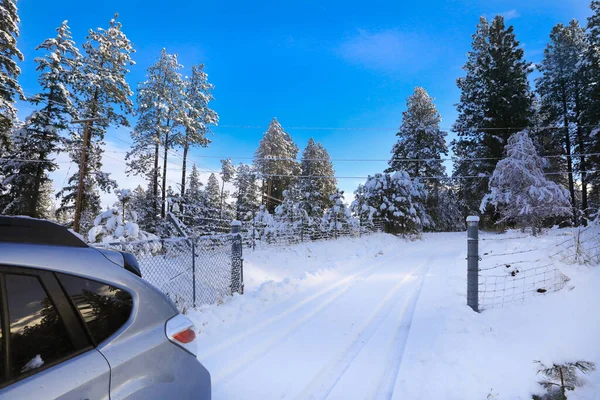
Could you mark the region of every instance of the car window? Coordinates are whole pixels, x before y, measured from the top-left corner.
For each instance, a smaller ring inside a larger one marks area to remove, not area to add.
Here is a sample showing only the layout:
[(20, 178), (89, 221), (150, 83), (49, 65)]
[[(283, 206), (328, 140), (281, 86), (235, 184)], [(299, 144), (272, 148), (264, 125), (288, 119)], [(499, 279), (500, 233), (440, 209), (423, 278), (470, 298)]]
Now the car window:
[(56, 309), (38, 278), (34, 276), (5, 274), (8, 305), (10, 339), (11, 377), (17, 379), (22, 376), (75, 353), (75, 349), (69, 338), (66, 327), (59, 317)]
[(79, 311), (89, 330), (96, 344), (101, 343), (118, 330), (128, 320), (133, 308), (132, 296), (127, 292), (109, 285), (91, 280), (69, 275), (59, 274), (59, 279), (68, 294)]

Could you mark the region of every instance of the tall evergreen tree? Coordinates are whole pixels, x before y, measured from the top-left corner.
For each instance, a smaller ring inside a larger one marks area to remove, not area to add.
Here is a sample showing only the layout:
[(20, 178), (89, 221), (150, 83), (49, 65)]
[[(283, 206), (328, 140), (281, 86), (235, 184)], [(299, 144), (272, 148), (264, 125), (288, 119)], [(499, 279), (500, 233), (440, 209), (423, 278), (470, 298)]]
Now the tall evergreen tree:
[(226, 207), (225, 200), (227, 196), (228, 198), (229, 192), (225, 192), (225, 184), (231, 182), (234, 178), (236, 172), (231, 162), (231, 159), (227, 159), (225, 160), (221, 160), (222, 167), (220, 172), (222, 185), (221, 184), (220, 207), (220, 218), (224, 220), (225, 214), (224, 216), (224, 211)]
[[(455, 164), (454, 176), (491, 175), (497, 162), (503, 155), (504, 147), (510, 135), (515, 129), (530, 126), (533, 115), (532, 103), (533, 99), (528, 80), (528, 76), (531, 71), (531, 65), (523, 59), (523, 51), (515, 37), (513, 26), (505, 27), (503, 16), (496, 16), (491, 24), (482, 17), (473, 36), (472, 49), (463, 68), (466, 72), (466, 76), (458, 79), (457, 84), (461, 92), (460, 101), (457, 105), (459, 115), (453, 129), (459, 136), (458, 140), (453, 141), (453, 151), (458, 158), (479, 158), (479, 160), (458, 160)], [(487, 190), (488, 178), (461, 179), (460, 195), (465, 214), (478, 211), (481, 200)]]
[[(423, 87), (416, 87), (413, 94), (407, 98), (407, 110), (402, 113), (402, 124), (397, 134), (398, 140), (392, 150), (392, 155), (387, 172), (406, 171), (414, 178), (425, 176), (441, 176), (446, 173), (440, 155), (447, 155), (448, 151), (445, 141), (446, 133), (440, 129), (441, 117), (432, 99)], [(409, 161), (405, 159), (416, 160), (425, 160), (423, 161)]]
[[(77, 98), (76, 107), (81, 119), (103, 118), (88, 124), (88, 140), (83, 136), (84, 128), (72, 133), (69, 146), (73, 163), (79, 165), (82, 148), (86, 150), (86, 163), (78, 168), (83, 168), (84, 186), (82, 201), (82, 215), (79, 231), (87, 231), (92, 225), (93, 220), (100, 210), (98, 190), (109, 191), (116, 187), (116, 183), (110, 179), (108, 174), (102, 171), (102, 147), (108, 126), (129, 126), (127, 115), (132, 112), (131, 90), (126, 80), (129, 66), (134, 64), (130, 54), (134, 51), (131, 43), (122, 30), (121, 23), (117, 21), (118, 14), (111, 20), (107, 29), (90, 30), (83, 46), (85, 53), (80, 71), (81, 77), (75, 87)], [(60, 210), (75, 209), (79, 176), (79, 170), (69, 178), (69, 185), (59, 193), (62, 197)]]
[(284, 190), (288, 189), (294, 180), (294, 176), (298, 175), (300, 171), (300, 167), (296, 159), (299, 150), (288, 133), (284, 131), (275, 117), (271, 122), (260, 143), (258, 148), (255, 153), (254, 165), (260, 174), (263, 182), (262, 187), (263, 187), (264, 201), (269, 212), (273, 212), (277, 204), (273, 199), (282, 200)]
[[(167, 178), (167, 167), (169, 151), (180, 140), (178, 129), (182, 127), (185, 119), (184, 82), (179, 70), (183, 67), (179, 64), (176, 55), (168, 54), (166, 49), (162, 49), (158, 61), (147, 69), (147, 80), (139, 85), (137, 97), (137, 111), (139, 116), (138, 121), (132, 133), (134, 147), (127, 156), (129, 171), (134, 174), (146, 176), (149, 180), (149, 185), (156, 200), (154, 205), (157, 215), (160, 207), (160, 214), (164, 218), (166, 210)], [(160, 167), (161, 147), (162, 151), (163, 165)]]
[(192, 146), (201, 146), (206, 147), (211, 141), (206, 137), (210, 132), (210, 125), (216, 125), (218, 121), (218, 114), (208, 107), (210, 101), (214, 100), (212, 93), (214, 86), (208, 82), (208, 76), (204, 71), (204, 64), (192, 66), (192, 72), (190, 77), (185, 82), (185, 106), (187, 110), (184, 120), (184, 133), (180, 136), (179, 143), (183, 148), (182, 176), (181, 187), (181, 194), (185, 193), (186, 185), (186, 175), (188, 151)]
[(233, 182), (236, 190), (234, 194), (236, 214), (235, 219), (242, 221), (248, 221), (252, 219), (258, 211), (260, 204), (260, 200), (259, 195), (260, 189), (258, 185), (258, 175), (253, 166), (240, 163), (237, 168), (235, 178)]
[(43, 217), (37, 213), (39, 209), (46, 215), (45, 207), (40, 206), (41, 197), (44, 193), (42, 189), (49, 179), (47, 174), (58, 168), (57, 164), (49, 157), (60, 148), (61, 133), (68, 130), (70, 119), (77, 116), (73, 103), (73, 95), (69, 90), (76, 81), (81, 57), (73, 41), (66, 20), (57, 30), (57, 37), (44, 40), (36, 49), (46, 51), (47, 55), (35, 59), (37, 68), (41, 73), (38, 79), (42, 91), (28, 100), (35, 107), (42, 105), (41, 109), (34, 111), (26, 120), (22, 128), (24, 134), (19, 136), (18, 145), (13, 146), (10, 158), (24, 160), (17, 163), (13, 161), (5, 169), (6, 176), (11, 176), (18, 170), (19, 177), (13, 181), (10, 189), (12, 198), (20, 203), (19, 213), (36, 218)]
[(330, 197), (336, 192), (336, 187), (337, 181), (334, 177), (335, 173), (328, 153), (321, 143), (317, 143), (311, 138), (310, 138), (303, 152), (300, 165), (302, 178), (299, 182), (298, 186), (300, 197), (300, 208), (305, 211), (309, 218), (315, 220), (319, 220), (323, 217), (323, 213), (332, 205)]
[[(413, 94), (407, 98), (407, 110), (402, 113), (402, 124), (397, 134), (398, 140), (392, 150), (392, 157), (389, 162), (389, 167), (385, 172), (405, 171), (409, 172), (413, 178), (445, 176), (445, 169), (441, 157), (448, 154), (445, 138), (447, 134), (440, 129), (441, 117), (435, 106), (433, 97), (432, 99), (423, 87), (416, 87)], [(427, 212), (433, 219), (436, 225), (441, 218), (438, 207), (441, 181), (437, 179), (427, 179), (423, 181), (429, 193), (427, 200)]]
[(0, 74), (0, 157), (3, 155), (3, 149), (8, 149), (9, 139), (9, 133), (12, 126), (17, 117), (16, 109), (13, 103), (18, 99), (24, 99), (24, 94), (17, 80), (21, 71), (17, 64), (17, 61), (23, 61), (23, 56), (17, 47), (17, 43), (16, 39), (19, 35), (19, 30), (18, 25), (20, 21), (16, 4), (16, 0), (0, 0), (0, 33)]
[[(571, 203), (575, 212), (577, 208), (575, 191), (574, 164), (572, 155), (576, 152), (585, 154), (588, 148), (589, 140), (589, 130), (583, 126), (587, 87), (584, 60), (587, 52), (584, 31), (575, 20), (570, 22), (569, 27), (558, 23), (553, 29), (550, 35), (550, 42), (544, 52), (544, 58), (539, 69), (542, 74), (537, 80), (537, 89), (541, 99), (541, 109), (545, 125), (550, 126), (544, 132), (546, 136), (554, 138), (550, 143), (560, 143), (560, 153), (565, 154)], [(585, 156), (576, 160), (576, 165), (581, 172), (582, 188), (582, 210), (587, 209), (587, 166)], [(553, 128), (562, 125), (562, 130)]]
[(213, 219), (218, 219), (220, 215), (220, 206), (221, 192), (219, 182), (214, 173), (210, 174), (206, 187), (204, 191), (206, 201), (207, 217)]
[[(590, 133), (590, 152), (596, 154), (600, 153), (600, 0), (593, 0), (591, 3), (591, 9), (593, 13), (588, 19), (587, 28), (587, 41), (588, 45), (586, 57), (586, 75), (588, 84), (587, 97), (587, 104), (584, 121), (584, 124), (593, 128)], [(589, 182), (593, 184), (592, 193), (592, 201), (596, 208), (600, 207), (600, 172), (593, 172), (589, 174)], [(590, 170), (595, 171), (600, 171), (600, 156), (596, 155), (589, 158)]]

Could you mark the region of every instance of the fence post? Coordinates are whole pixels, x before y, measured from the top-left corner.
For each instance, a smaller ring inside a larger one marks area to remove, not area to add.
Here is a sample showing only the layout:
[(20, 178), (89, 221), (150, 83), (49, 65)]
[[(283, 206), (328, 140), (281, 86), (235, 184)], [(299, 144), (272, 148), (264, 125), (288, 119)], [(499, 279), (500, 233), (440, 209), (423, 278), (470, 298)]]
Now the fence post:
[(479, 260), (478, 242), (479, 220), (479, 216), (468, 216), (466, 220), (467, 222), (467, 241), (468, 249), (467, 259), (468, 263), (467, 268), (467, 305), (471, 307), (476, 312), (478, 312), (478, 284), (479, 268), (478, 264)]
[(240, 231), (241, 231), (241, 222), (233, 220), (231, 224), (231, 233), (234, 234), (232, 241), (232, 253), (231, 258), (232, 262), (231, 265), (232, 269), (231, 274), (231, 294), (237, 293), (242, 294), (244, 290), (243, 279), (242, 239)]
[(196, 308), (196, 301), (197, 297), (196, 292), (196, 258), (195, 247), (194, 238), (190, 238), (191, 243), (192, 255), (192, 273), (193, 295), (193, 308)]

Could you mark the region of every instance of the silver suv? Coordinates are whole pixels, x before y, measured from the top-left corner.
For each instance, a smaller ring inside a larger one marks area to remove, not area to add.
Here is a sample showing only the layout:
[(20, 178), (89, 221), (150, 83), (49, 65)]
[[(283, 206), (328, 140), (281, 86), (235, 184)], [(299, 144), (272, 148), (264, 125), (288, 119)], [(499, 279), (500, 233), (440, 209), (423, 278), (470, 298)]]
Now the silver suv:
[(65, 228), (47, 221), (0, 216), (0, 399), (112, 399), (211, 399), (210, 373), (196, 360), (195, 329), (193, 323), (179, 312), (166, 296), (139, 277), (139, 271), (133, 257), (116, 252), (102, 251), (88, 246)]

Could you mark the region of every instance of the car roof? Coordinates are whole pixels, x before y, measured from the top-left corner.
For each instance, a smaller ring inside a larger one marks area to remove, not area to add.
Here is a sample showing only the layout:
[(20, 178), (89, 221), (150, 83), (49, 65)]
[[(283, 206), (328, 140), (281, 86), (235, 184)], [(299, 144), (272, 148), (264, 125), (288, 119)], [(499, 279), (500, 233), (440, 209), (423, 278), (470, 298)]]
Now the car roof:
[(63, 226), (50, 221), (19, 216), (0, 216), (0, 242), (39, 244), (53, 245), (84, 248), (89, 246), (75, 234)]

